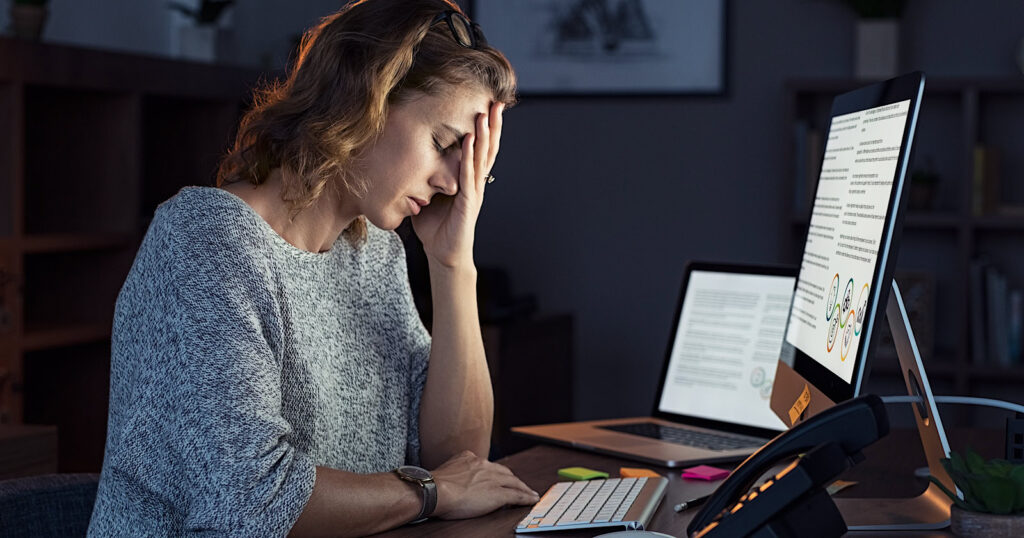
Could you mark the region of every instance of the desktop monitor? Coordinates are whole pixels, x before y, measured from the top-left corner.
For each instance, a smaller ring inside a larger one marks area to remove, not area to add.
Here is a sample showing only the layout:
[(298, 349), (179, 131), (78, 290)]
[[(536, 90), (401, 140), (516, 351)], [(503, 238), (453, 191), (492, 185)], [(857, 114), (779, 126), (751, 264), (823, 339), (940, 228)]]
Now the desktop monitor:
[(792, 301), (771, 399), (771, 408), (789, 427), (860, 393), (877, 328), (884, 318), (895, 264), (903, 210), (907, 200), (905, 181), (924, 83), (923, 73), (912, 73), (837, 96), (834, 103), (795, 293)]

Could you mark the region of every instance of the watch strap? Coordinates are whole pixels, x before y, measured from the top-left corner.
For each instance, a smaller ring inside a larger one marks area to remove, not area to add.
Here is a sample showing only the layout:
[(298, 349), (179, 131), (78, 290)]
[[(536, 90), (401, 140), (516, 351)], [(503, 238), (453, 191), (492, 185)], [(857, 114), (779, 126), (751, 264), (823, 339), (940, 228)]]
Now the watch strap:
[(395, 470), (395, 474), (404, 481), (414, 483), (420, 486), (422, 502), (420, 512), (410, 523), (417, 523), (426, 519), (432, 515), (436, 508), (437, 502), (437, 486), (429, 472), (422, 468), (410, 466), (404, 466)]
[(420, 484), (423, 489), (423, 503), (420, 514), (417, 516), (416, 520), (426, 519), (432, 515), (436, 507), (437, 501), (437, 491), (436, 484), (432, 479), (428, 481), (421, 481)]

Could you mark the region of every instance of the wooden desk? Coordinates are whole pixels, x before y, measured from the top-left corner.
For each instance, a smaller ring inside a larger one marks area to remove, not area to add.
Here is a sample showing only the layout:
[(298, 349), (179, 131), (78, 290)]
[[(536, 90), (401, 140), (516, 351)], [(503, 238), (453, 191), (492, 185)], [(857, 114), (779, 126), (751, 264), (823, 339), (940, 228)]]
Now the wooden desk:
[[(910, 496), (923, 491), (927, 483), (913, 474), (915, 468), (923, 465), (924, 457), (914, 430), (897, 430), (865, 451), (866, 460), (841, 478), (859, 482), (838, 495), (856, 497), (889, 497)], [(561, 481), (556, 472), (559, 468), (576, 465), (606, 471), (615, 477), (620, 466), (645, 466), (636, 462), (558, 447), (541, 445), (500, 460), (528, 485), (542, 494), (555, 482)], [(477, 519), (452, 521), (430, 521), (377, 535), (389, 538), (408, 537), (512, 537), (517, 523), (529, 513), (529, 506), (503, 509)], [(685, 536), (686, 528), (697, 509), (676, 513), (671, 507), (678, 502), (711, 493), (722, 481), (707, 483), (680, 479), (678, 470), (646, 466), (667, 475), (669, 479), (666, 497), (652, 519), (649, 529), (679, 537)], [(999, 439), (1000, 432), (961, 434), (954, 430), (949, 436), (952, 447), (958, 450), (969, 442), (979, 448)], [(611, 528), (602, 530), (568, 531), (518, 535), (557, 538), (590, 537), (622, 529)], [(856, 537), (903, 537), (926, 538), (951, 536), (948, 532), (880, 533), (855, 532), (849, 535)]]

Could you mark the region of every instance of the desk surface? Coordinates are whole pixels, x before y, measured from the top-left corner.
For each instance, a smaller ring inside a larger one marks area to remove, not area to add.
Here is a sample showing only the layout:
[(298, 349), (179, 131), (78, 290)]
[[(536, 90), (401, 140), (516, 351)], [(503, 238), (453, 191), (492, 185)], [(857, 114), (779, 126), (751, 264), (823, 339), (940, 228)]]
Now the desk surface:
[[(923, 464), (924, 459), (915, 431), (897, 430), (865, 451), (867, 460), (841, 477), (859, 483), (838, 495), (856, 497), (888, 497), (911, 496), (926, 488), (925, 480), (913, 476), (914, 469)], [(616, 458), (565, 448), (541, 445), (529, 449), (498, 461), (508, 467), (527, 484), (542, 494), (554, 483), (562, 480), (556, 474), (558, 468), (577, 465), (607, 471), (615, 477), (620, 466), (649, 466)], [(529, 512), (529, 506), (503, 509), (479, 518), (455, 521), (432, 521), (398, 529), (379, 535), (387, 537), (511, 537), (516, 524)], [(663, 468), (653, 469), (670, 477), (665, 499), (654, 515), (649, 529), (680, 537), (685, 536), (685, 528), (697, 510), (675, 513), (671, 507), (679, 501), (711, 493), (721, 481), (707, 483), (680, 479), (679, 472)], [(987, 446), (998, 441), (1000, 432), (974, 433), (970, 435), (951, 435), (950, 439), (954, 449), (958, 449), (969, 440), (976, 446)], [(518, 535), (558, 538), (592, 537), (619, 529), (564, 531)], [(893, 536), (922, 538), (951, 536), (946, 532), (894, 533), (858, 533), (850, 535), (868, 537)]]

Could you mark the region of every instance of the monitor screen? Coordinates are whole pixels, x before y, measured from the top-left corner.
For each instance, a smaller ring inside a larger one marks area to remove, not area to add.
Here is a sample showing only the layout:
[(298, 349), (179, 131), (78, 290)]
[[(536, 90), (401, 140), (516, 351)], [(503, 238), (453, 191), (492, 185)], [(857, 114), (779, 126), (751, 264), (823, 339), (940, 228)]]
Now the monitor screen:
[(877, 325), (883, 321), (897, 255), (900, 226), (908, 190), (904, 186), (924, 82), (923, 73), (913, 73), (839, 95), (834, 102), (794, 297), (788, 319), (771, 402), (772, 410), (790, 425), (860, 393)]
[(778, 431), (785, 429), (785, 425), (770, 409), (769, 400), (795, 280), (791, 275), (755, 274), (694, 269), (689, 274), (657, 408), (660, 412), (697, 417)]
[(786, 335), (786, 341), (805, 353), (847, 383), (851, 382), (862, 333), (865, 312), (870, 297), (896, 171), (910, 106), (910, 99), (837, 116), (832, 120), (824, 155), (820, 177)]

